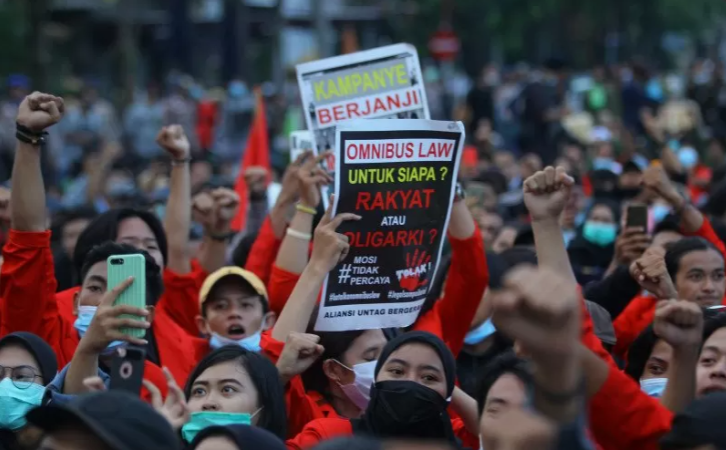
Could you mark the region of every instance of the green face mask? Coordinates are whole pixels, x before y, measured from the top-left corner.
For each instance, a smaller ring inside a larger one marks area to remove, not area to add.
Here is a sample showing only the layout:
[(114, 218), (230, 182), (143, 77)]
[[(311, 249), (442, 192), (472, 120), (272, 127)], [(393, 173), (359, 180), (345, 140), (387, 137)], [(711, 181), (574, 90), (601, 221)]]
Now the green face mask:
[(262, 407), (252, 414), (246, 413), (235, 413), (215, 412), (205, 411), (192, 413), (190, 421), (183, 425), (181, 431), (184, 441), (191, 442), (199, 432), (208, 427), (213, 426), (242, 425), (251, 425), (251, 419), (259, 413), (262, 409)]
[(35, 383), (27, 383), (27, 387), (21, 388), (14, 385), (9, 377), (5, 377), (0, 383), (0, 429), (5, 429), (16, 430), (25, 426), (27, 422), (25, 416), (28, 411), (33, 408), (40, 405), (45, 392), (45, 387)]
[(583, 237), (590, 242), (603, 247), (611, 244), (614, 242), (617, 235), (617, 229), (615, 224), (589, 221), (586, 221), (583, 228)]

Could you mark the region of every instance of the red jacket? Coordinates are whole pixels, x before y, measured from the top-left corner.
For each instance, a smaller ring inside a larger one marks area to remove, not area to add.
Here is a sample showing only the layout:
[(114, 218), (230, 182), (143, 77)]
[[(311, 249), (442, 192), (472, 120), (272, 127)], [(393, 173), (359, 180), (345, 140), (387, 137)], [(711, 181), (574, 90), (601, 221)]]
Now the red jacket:
[[(77, 288), (55, 294), (56, 285), (52, 252), (50, 246), (50, 232), (25, 232), (11, 231), (4, 252), (4, 262), (0, 276), (0, 295), (2, 299), (0, 322), (0, 336), (17, 331), (27, 331), (38, 335), (51, 345), (57, 356), (59, 367), (66, 365), (72, 358), (79, 341), (79, 335), (74, 327), (73, 298)], [(179, 384), (183, 385), (206, 345), (206, 341), (189, 336), (167, 315), (164, 303), (173, 300), (181, 292), (167, 289), (156, 310), (152, 327), (162, 365), (167, 366)]]
[[(641, 332), (653, 321), (657, 299), (651, 296), (640, 296), (634, 298), (616, 319), (613, 324), (615, 329), (617, 341), (613, 351), (616, 356), (624, 359), (630, 346)], [(713, 229), (708, 219), (704, 217), (703, 223), (700, 229), (690, 235), (701, 237), (708, 241), (718, 249), (726, 261), (726, 248)], [(723, 304), (726, 304), (725, 298)]]
[[(452, 257), (443, 297), (436, 302), (433, 308), (418, 318), (412, 329), (431, 332), (441, 338), (456, 356), (463, 345), (463, 340), (470, 327), (471, 322), (481, 300), (489, 279), (483, 241), (478, 228), (471, 238), (460, 240), (449, 237), (452, 248)], [(286, 397), (288, 409), (288, 428), (291, 436), (299, 433), (308, 422), (320, 418), (339, 418), (338, 414), (322, 395), (313, 391), (306, 392), (300, 377), (295, 377), (286, 387)], [(297, 282), (299, 276), (273, 266), (270, 284), (270, 302), (272, 310), (279, 314)], [(264, 351), (275, 363), (279, 358), (285, 343), (273, 339), (269, 333), (263, 333), (261, 343)], [(287, 279), (288, 293), (273, 299), (273, 287), (279, 288), (283, 277)]]
[(603, 450), (659, 450), (658, 440), (670, 430), (673, 414), (656, 399), (649, 396), (641, 391), (639, 384), (619, 370), (609, 353), (603, 348), (599, 339), (595, 336), (592, 321), (583, 301), (583, 324), (582, 343), (609, 364), (609, 373), (606, 381), (600, 389), (588, 402), (589, 425), (594, 439)]
[[(301, 450), (313, 447), (323, 441), (338, 437), (352, 435), (353, 431), (351, 421), (341, 418), (315, 419), (307, 424), (301, 433), (286, 442), (286, 445), (289, 450)], [(480, 443), (477, 435), (473, 435), (467, 431), (461, 419), (452, 419), (452, 426), (454, 435), (460, 439), (466, 448), (479, 448)]]
[[(462, 240), (449, 237), (452, 250), (452, 257), (442, 298), (434, 304), (433, 308), (417, 319), (413, 329), (431, 332), (446, 342), (453, 354), (457, 356), (463, 344), (463, 340), (470, 327), (472, 321), (481, 300), (489, 279), (484, 246), (481, 234), (477, 228), (472, 236)], [(268, 289), (270, 308), (279, 316), (299, 279), (301, 275), (288, 272), (273, 265)]]

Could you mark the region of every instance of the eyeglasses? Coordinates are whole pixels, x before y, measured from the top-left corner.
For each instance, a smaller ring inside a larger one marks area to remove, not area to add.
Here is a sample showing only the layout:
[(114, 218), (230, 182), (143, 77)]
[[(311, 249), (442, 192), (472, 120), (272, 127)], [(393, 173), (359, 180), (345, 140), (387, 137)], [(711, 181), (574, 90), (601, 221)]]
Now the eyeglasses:
[(29, 366), (5, 367), (0, 365), (0, 382), (9, 375), (13, 385), (19, 389), (28, 389), (33, 383), (36, 378), (41, 378), (41, 375), (37, 374), (33, 368)]

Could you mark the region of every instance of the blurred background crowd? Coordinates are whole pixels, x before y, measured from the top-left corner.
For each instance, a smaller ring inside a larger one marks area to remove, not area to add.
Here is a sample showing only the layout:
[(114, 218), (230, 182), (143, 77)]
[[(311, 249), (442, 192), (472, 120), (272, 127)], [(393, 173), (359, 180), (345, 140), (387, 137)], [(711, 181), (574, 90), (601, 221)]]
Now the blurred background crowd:
[[(209, 187), (234, 185), (256, 113), (263, 113), (273, 179), (278, 179), (289, 162), (289, 132), (305, 128), (294, 69), (296, 63), (402, 41), (418, 45), (432, 118), (463, 120), (467, 125), (467, 143), (461, 175), (467, 182), (471, 205), (490, 245), (507, 245), (522, 232), (506, 224), (523, 216), (520, 181), (547, 164), (560, 164), (577, 177), (579, 191), (563, 226), (572, 239), (584, 219), (585, 203), (594, 191), (609, 192), (615, 202), (637, 195), (643, 169), (657, 159), (687, 187), (694, 202), (720, 218), (726, 209), (726, 188), (716, 188), (724, 177), (726, 158), (726, 7), (719, 2), (707, 1), (614, 1), (531, 0), (523, 2), (460, 0), (357, 1), (353, 0), (5, 0), (0, 2), (0, 69), (5, 89), (0, 110), (0, 181), (9, 188), (14, 147), (15, 111), (22, 98), (33, 89), (63, 94), (69, 109), (61, 125), (51, 129), (43, 160), (49, 210), (58, 218), (78, 215), (79, 208), (91, 214), (127, 204), (154, 206), (161, 215), (168, 192), (168, 167), (154, 139), (161, 125), (182, 124), (191, 140), (193, 159), (191, 167), (193, 193)], [(274, 183), (267, 202), (274, 203)]]

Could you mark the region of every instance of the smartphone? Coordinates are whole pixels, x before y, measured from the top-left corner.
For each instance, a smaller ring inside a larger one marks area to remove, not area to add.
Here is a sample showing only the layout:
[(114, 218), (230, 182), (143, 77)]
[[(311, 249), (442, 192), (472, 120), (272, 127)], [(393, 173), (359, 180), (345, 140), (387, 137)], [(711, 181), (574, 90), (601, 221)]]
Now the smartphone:
[[(146, 263), (144, 255), (140, 254), (128, 254), (124, 255), (112, 255), (107, 260), (107, 289), (109, 290), (114, 288), (130, 277), (134, 278), (132, 285), (128, 287), (125, 291), (121, 293), (114, 303), (114, 305), (130, 305), (142, 309), (146, 307)], [(146, 333), (146, 329), (125, 327), (120, 329), (124, 334), (142, 339)], [(147, 320), (142, 316), (130, 315), (126, 314), (118, 317), (139, 320)]]
[(110, 376), (110, 389), (114, 389), (126, 391), (137, 396), (140, 394), (144, 372), (145, 350), (141, 348), (129, 346), (121, 348), (114, 352), (112, 358)]
[(626, 227), (641, 227), (645, 233), (648, 229), (648, 213), (647, 206), (643, 205), (631, 205), (627, 207)]

